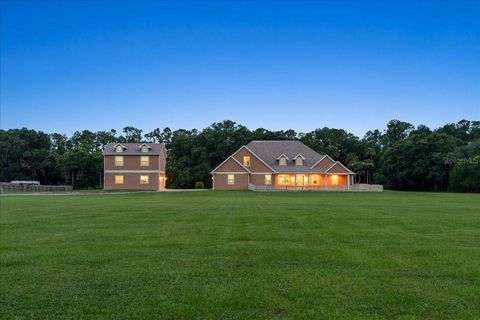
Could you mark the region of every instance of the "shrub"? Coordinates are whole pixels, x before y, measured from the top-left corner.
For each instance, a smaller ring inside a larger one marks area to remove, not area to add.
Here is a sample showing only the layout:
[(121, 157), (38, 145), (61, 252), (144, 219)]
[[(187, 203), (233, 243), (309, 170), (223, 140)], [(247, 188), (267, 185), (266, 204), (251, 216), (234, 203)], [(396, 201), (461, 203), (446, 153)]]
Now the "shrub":
[(204, 189), (204, 182), (200, 181), (196, 181), (198, 182), (195, 182), (195, 189)]

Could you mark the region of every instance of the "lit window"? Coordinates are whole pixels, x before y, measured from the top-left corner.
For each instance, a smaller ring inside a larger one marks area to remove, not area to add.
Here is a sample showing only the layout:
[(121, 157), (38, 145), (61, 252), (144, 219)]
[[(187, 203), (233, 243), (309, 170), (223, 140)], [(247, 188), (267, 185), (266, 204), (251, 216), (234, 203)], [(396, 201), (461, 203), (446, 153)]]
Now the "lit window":
[(298, 156), (295, 160), (295, 165), (298, 166), (303, 166), (303, 158), (299, 157)]
[(287, 162), (285, 157), (281, 157), (279, 160), (279, 165), (282, 166), (286, 166)]
[(227, 183), (228, 185), (232, 185), (235, 184), (235, 176), (232, 174), (228, 174), (227, 177)]
[(338, 175), (332, 175), (332, 185), (338, 185)]
[(289, 176), (287, 175), (279, 175), (278, 180), (279, 185), (285, 185), (289, 184)]
[(146, 145), (142, 146), (141, 151), (141, 152), (146, 153), (144, 152), (149, 152), (149, 150), (148, 146), (144, 146)]
[(123, 152), (123, 147), (121, 145), (117, 145), (119, 146), (116, 146), (116, 152)]
[(124, 164), (124, 157), (122, 156), (115, 156), (115, 166), (123, 166)]
[(265, 185), (271, 185), (271, 175), (265, 175)]
[(313, 185), (317, 185), (318, 183), (318, 175), (312, 175), (311, 178), (311, 182)]
[(140, 178), (140, 184), (148, 184), (149, 182), (149, 176), (147, 175), (141, 175)]
[(115, 184), (124, 184), (124, 176), (122, 175), (116, 175), (115, 178)]
[(243, 159), (243, 165), (246, 167), (250, 167), (250, 156), (244, 156)]
[(143, 166), (149, 166), (149, 156), (141, 156), (140, 159), (140, 165)]

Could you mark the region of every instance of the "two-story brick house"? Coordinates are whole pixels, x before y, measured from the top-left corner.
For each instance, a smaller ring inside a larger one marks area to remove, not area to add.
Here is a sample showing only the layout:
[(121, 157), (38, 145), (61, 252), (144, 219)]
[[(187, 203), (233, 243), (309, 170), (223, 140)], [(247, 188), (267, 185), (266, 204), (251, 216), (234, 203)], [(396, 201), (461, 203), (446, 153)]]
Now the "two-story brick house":
[(104, 190), (164, 190), (166, 181), (165, 170), (167, 152), (164, 143), (110, 143), (106, 145), (104, 152)]

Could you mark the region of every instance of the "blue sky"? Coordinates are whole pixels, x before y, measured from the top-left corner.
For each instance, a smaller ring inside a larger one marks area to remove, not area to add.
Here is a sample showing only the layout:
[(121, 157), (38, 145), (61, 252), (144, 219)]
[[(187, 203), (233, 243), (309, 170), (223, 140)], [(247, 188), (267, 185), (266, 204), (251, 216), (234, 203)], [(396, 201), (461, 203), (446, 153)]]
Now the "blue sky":
[(1, 1), (0, 127), (4, 129), (22, 127), (69, 134), (81, 129), (104, 130), (132, 125), (148, 131), (154, 128), (203, 128), (214, 122), (230, 119), (252, 128), (262, 127), (273, 130), (290, 128), (303, 132), (326, 126), (346, 129), (358, 135), (375, 128), (383, 129), (388, 120), (397, 119), (434, 127), (463, 119), (480, 120), (480, 1), (354, 1), (266, 2), (244, 1), (231, 2), (75, 1)]

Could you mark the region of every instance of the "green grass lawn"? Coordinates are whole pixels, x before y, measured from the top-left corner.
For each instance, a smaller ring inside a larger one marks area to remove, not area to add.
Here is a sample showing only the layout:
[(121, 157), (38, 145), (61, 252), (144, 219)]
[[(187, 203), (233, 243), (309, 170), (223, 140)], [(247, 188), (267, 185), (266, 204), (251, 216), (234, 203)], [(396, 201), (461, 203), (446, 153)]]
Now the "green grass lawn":
[(480, 194), (416, 193), (267, 193), (210, 191), (191, 193), (147, 193), (65, 196), (33, 196), (1, 197), (1, 231), (0, 310), (2, 318), (37, 319), (104, 318), (127, 319), (273, 319), (347, 318), (384, 319), (480, 319)]

